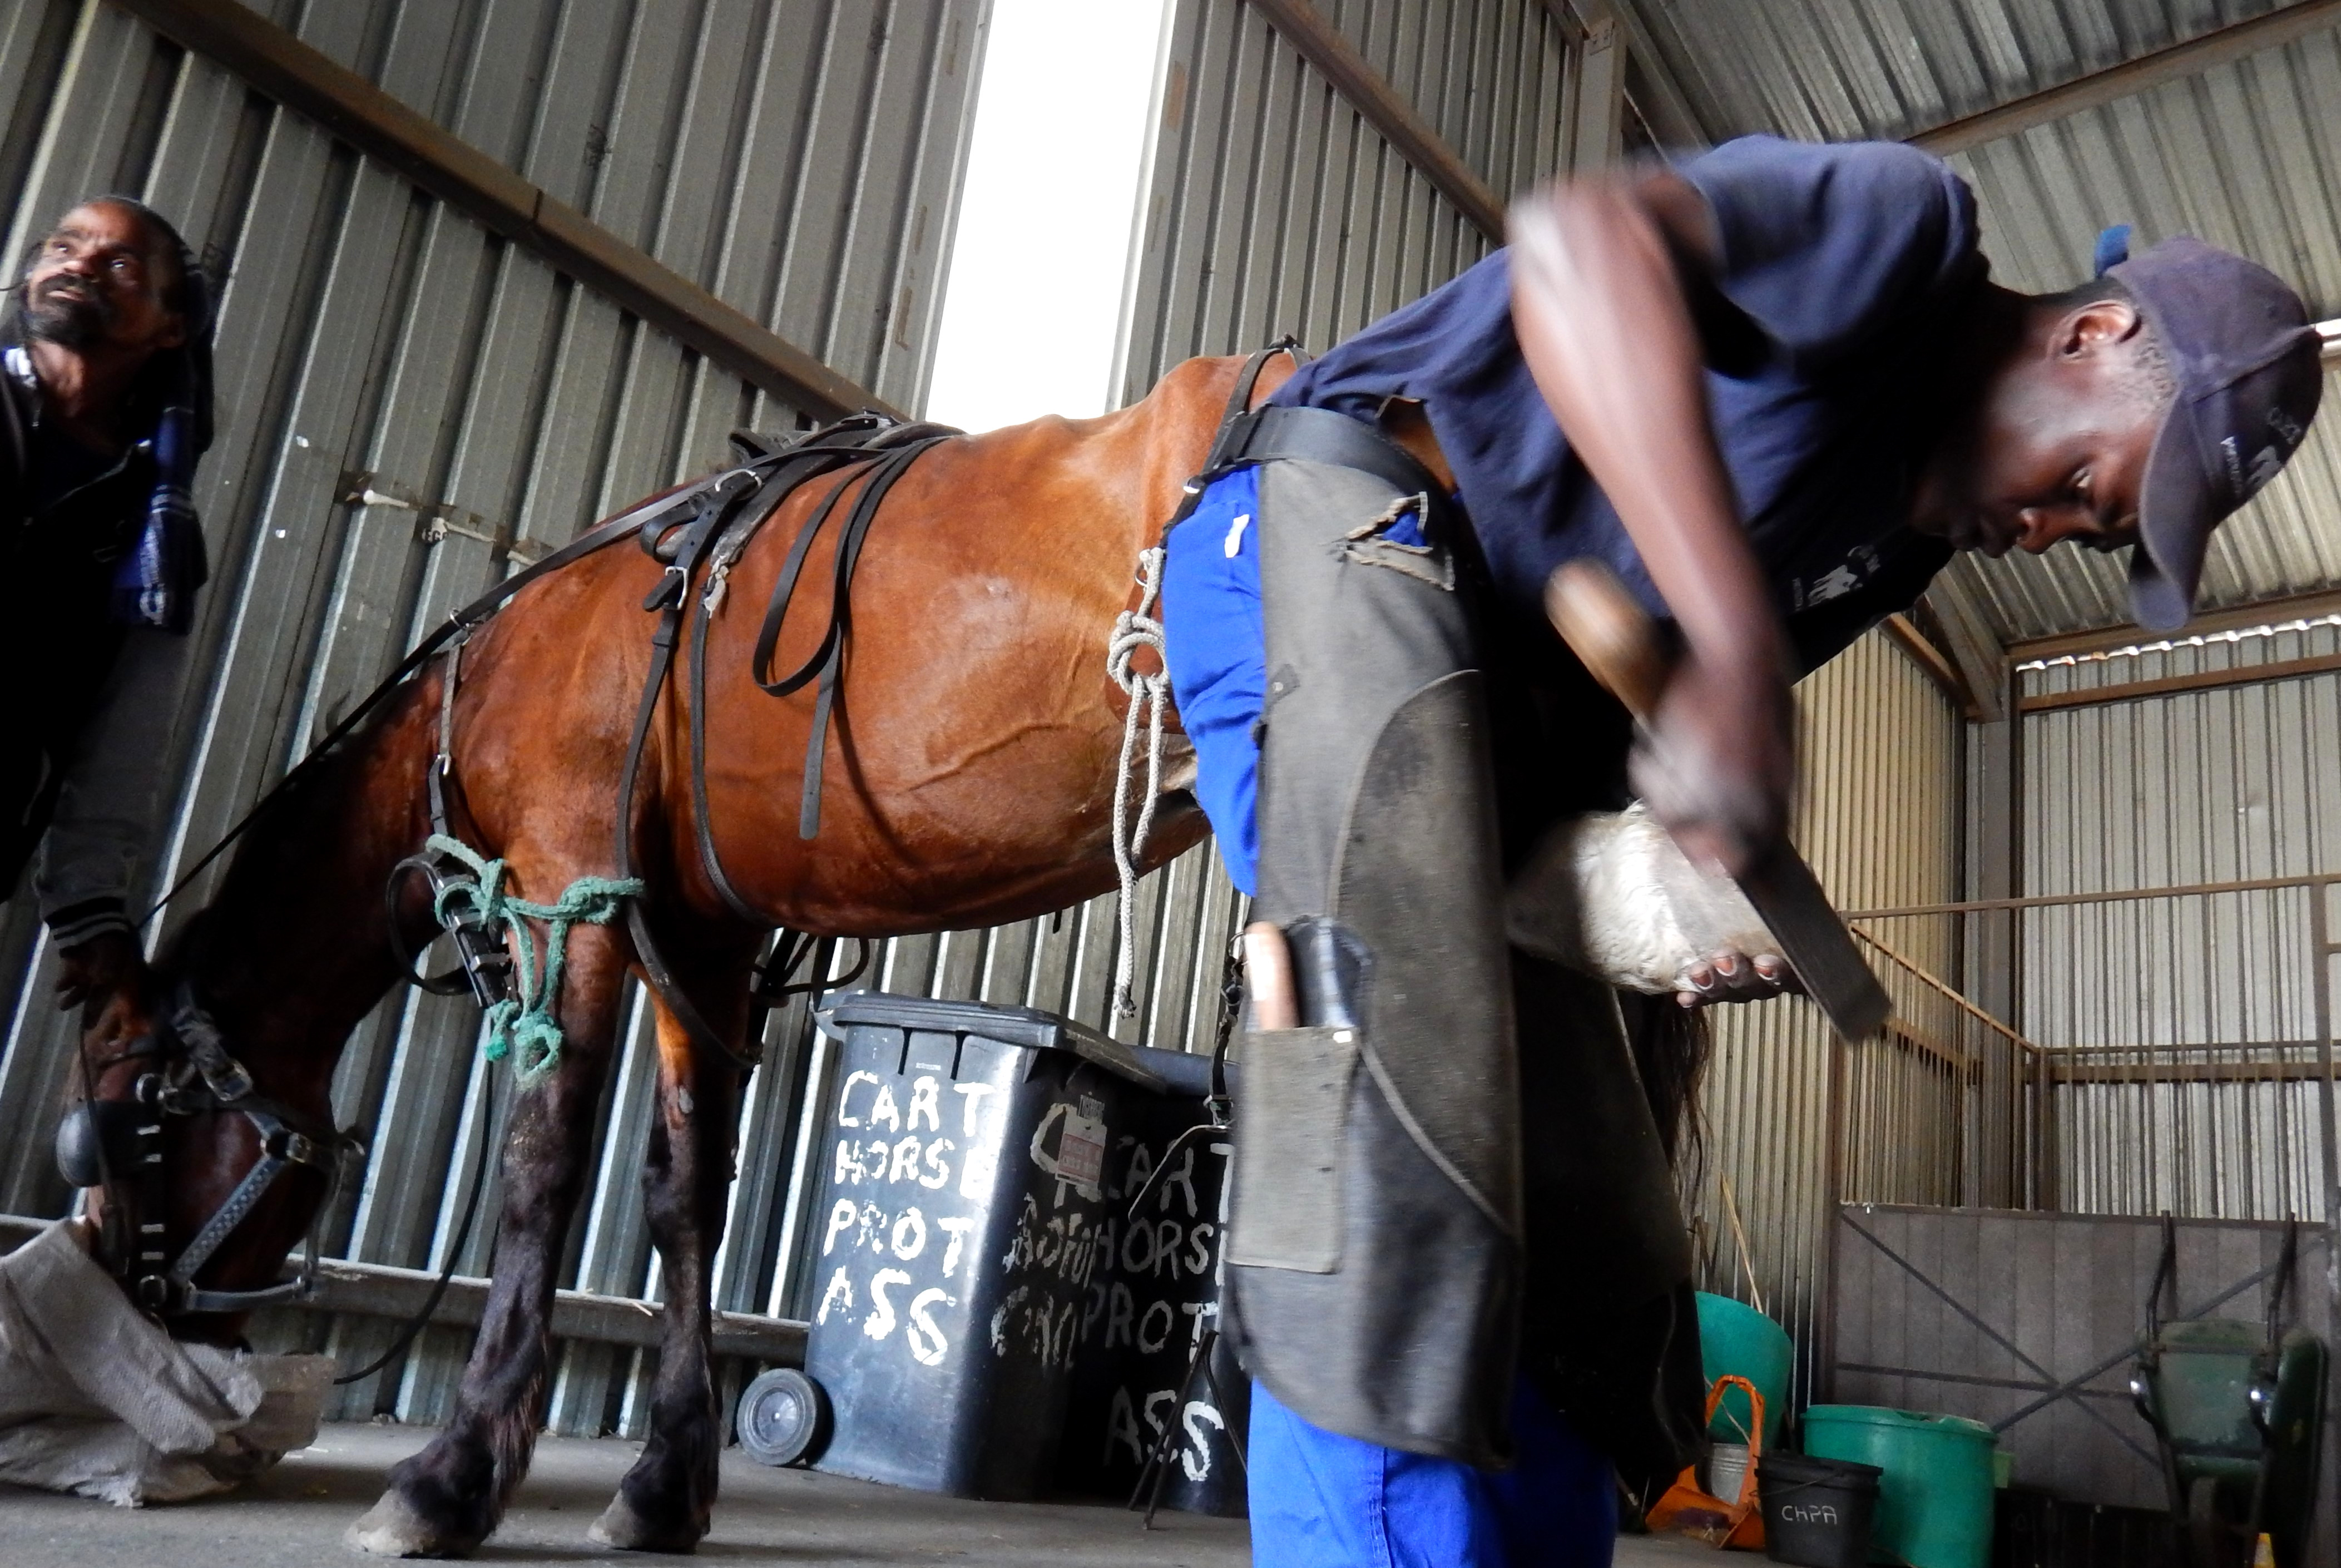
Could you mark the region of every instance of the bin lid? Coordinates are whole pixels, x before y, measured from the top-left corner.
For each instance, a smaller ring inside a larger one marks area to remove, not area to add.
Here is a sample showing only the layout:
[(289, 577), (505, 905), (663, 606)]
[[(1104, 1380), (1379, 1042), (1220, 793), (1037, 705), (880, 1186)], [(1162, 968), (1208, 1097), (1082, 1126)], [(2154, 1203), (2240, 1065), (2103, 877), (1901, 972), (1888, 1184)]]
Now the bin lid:
[(1067, 1050), (1127, 1080), (1161, 1093), (1167, 1087), (1162, 1078), (1144, 1064), (1133, 1048), (1074, 1021), (1036, 1009), (911, 996), (872, 991), (840, 992), (814, 1014), (822, 1026), (831, 1033), (852, 1024), (970, 1034), (1010, 1044), (1052, 1050)]
[[(1192, 1053), (1142, 1046), (1131, 1048), (1141, 1065), (1161, 1080), (1164, 1090), (1174, 1096), (1205, 1097), (1211, 1092), (1211, 1055), (1207, 1053)], [(1240, 1092), (1241, 1064), (1232, 1060), (1225, 1063), (1226, 1081), (1230, 1097)]]
[(1807, 1408), (1803, 1418), (1805, 1424), (1836, 1422), (1924, 1431), (1977, 1439), (1997, 1445), (1997, 1435), (1986, 1423), (1956, 1415), (1854, 1405), (1817, 1405)]

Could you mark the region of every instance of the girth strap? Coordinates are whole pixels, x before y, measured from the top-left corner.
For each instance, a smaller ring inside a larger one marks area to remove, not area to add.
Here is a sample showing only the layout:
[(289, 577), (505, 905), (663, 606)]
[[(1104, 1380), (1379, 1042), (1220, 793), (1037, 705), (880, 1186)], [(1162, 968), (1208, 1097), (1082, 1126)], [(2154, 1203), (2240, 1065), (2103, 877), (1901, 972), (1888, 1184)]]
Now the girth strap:
[[(621, 772), (613, 827), (618, 880), (635, 876), (633, 814), (641, 763), (659, 696), (668, 681), (696, 572), (723, 530), (745, 505), (767, 510), (796, 478), (785, 462), (761, 478), (750, 469), (735, 470), (703, 494), (697, 514), (678, 531), (667, 568), (643, 604), (660, 615), (652, 637), (652, 653)], [(639, 898), (629, 898), (624, 905), (627, 928), (647, 979), (663, 1004), (700, 1047), (713, 1051), (746, 1074), (759, 1064), (752, 1041), (745, 1054), (733, 1049), (704, 1018), (678, 983), (651, 932)], [(661, 542), (645, 534), (645, 548), (654, 550)]]

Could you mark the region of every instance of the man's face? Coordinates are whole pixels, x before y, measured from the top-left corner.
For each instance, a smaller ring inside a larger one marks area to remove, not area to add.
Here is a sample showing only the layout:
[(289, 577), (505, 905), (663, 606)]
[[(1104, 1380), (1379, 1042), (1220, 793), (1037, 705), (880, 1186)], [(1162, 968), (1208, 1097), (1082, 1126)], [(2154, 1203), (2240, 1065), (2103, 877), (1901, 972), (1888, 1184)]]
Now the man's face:
[(164, 277), (147, 226), (134, 210), (98, 201), (72, 209), (37, 249), (25, 278), (24, 319), (28, 335), (82, 354), (105, 347), (136, 354), (173, 347), (183, 340), (183, 324), (164, 300)]
[(2107, 301), (2070, 313), (1991, 381), (1974, 419), (1936, 454), (1921, 478), (1911, 525), (1961, 548), (1997, 557), (2017, 548), (2037, 554), (2067, 538), (2107, 552), (2134, 544), (2147, 461), (2167, 404), (2145, 393), (2136, 355), (2142, 325), (2129, 305)]

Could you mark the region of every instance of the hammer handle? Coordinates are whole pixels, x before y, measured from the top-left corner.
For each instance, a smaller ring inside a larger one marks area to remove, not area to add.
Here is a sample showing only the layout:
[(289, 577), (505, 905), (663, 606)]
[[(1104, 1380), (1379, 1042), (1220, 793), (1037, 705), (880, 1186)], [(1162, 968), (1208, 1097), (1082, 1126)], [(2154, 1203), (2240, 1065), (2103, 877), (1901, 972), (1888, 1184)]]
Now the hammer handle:
[(1561, 564), (1549, 578), (1544, 596), (1548, 614), (1557, 631), (1598, 682), (1628, 708), (1637, 720), (1647, 723), (1656, 712), (1668, 675), (1667, 661), (1651, 618), (1607, 565), (1589, 559)]
[(1250, 924), (1241, 934), (1245, 973), (1251, 1009), (1250, 1026), (1256, 1032), (1288, 1030), (1299, 1026), (1298, 997), (1289, 946), (1283, 930), (1273, 923), (1261, 921)]

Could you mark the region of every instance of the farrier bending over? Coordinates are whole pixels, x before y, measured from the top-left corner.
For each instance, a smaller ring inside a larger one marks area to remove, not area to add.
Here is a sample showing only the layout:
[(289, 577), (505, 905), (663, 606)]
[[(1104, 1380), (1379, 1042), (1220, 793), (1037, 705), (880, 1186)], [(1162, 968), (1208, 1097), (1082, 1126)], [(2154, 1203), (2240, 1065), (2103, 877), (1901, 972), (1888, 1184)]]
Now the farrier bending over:
[(165, 731), (178, 699), (194, 595), (206, 575), (203, 539), (189, 494), (197, 460), (211, 440), (210, 315), (206, 283), (173, 225), (139, 202), (108, 195), (73, 207), (31, 254), (0, 339), (0, 538), (11, 581), (25, 587), (0, 635), (0, 666), (12, 670), (0, 741), (0, 885), (11, 889), (37, 849), (32, 885), (60, 955), (59, 1001), (90, 1017), (136, 999), (144, 964), (127, 900), (150, 841), (164, 780)]
[(1957, 549), (2129, 548), (2133, 607), (2157, 629), (2187, 619), (2209, 536), (2298, 446), (2322, 392), (2316, 340), (2299, 298), (2265, 269), (2189, 239), (2170, 240), (2067, 294), (2028, 298), (1990, 283), (1969, 190), (1942, 162), (1903, 145), (1804, 146), (1750, 137), (1662, 172), (1554, 187), (1515, 209), (1514, 245), (1298, 371), (1221, 455), (1220, 472), (1167, 543), (1167, 663), (1230, 874), (1291, 937), (1307, 1029), (1248, 1036), (1229, 1253), (1229, 1322), (1255, 1380), (1250, 1467), (1254, 1557), (1265, 1568), (1422, 1560), (1463, 1565), (1607, 1563), (1615, 1513), (1608, 1463), (1663, 1472), (1698, 1435), (1699, 1376), (1680, 1215), (1607, 990), (1505, 943), (1503, 883), (1559, 817), (1622, 804), (1629, 732), (1543, 621), (1543, 586), (1563, 563), (1599, 559), (1679, 634), (1682, 656), (1631, 783), (1697, 857), (1744, 867), (1783, 831), (1793, 770), (1789, 684), (1916, 597)]

